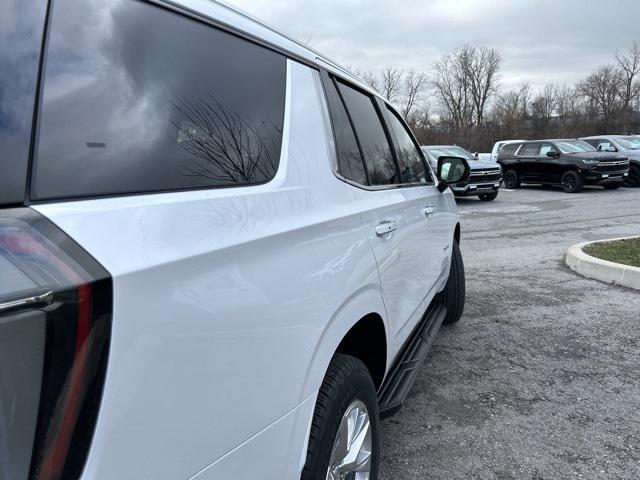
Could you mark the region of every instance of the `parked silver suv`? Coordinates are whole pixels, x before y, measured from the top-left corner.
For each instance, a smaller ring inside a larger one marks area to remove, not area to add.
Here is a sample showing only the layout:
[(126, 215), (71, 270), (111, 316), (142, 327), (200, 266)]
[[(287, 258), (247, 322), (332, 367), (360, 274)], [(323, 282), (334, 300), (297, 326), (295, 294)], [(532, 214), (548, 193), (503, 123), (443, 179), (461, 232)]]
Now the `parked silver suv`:
[(439, 158), (449, 156), (455, 156), (466, 159), (470, 167), (470, 174), (469, 179), (452, 184), (451, 189), (455, 195), (460, 197), (473, 196), (478, 196), (481, 201), (492, 201), (497, 198), (502, 180), (502, 172), (501, 167), (498, 163), (481, 161), (476, 158), (473, 154), (461, 147), (456, 145), (433, 145), (421, 147), (433, 168), (437, 168)]
[(624, 186), (630, 188), (640, 187), (640, 136), (632, 135), (599, 135), (601, 136), (583, 137), (582, 139), (596, 148), (600, 151), (607, 152), (616, 152), (628, 158), (629, 162), (629, 173), (624, 182)]

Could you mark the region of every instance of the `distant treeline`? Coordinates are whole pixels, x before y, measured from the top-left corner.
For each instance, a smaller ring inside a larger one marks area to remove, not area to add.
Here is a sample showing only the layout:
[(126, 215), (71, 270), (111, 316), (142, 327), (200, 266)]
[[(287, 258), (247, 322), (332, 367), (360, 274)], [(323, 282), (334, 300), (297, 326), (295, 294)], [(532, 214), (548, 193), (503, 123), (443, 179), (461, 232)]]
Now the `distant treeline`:
[(640, 133), (640, 44), (636, 41), (629, 49), (613, 51), (611, 63), (600, 66), (577, 84), (549, 84), (538, 91), (525, 82), (516, 89), (505, 90), (500, 87), (500, 73), (503, 61), (498, 50), (484, 47), (464, 46), (444, 55), (432, 64), (428, 72), (408, 71), (387, 67), (377, 72), (351, 69), (368, 84), (397, 106), (422, 144), (460, 144), (473, 151), (488, 151), (496, 140), (574, 137), (605, 133)]

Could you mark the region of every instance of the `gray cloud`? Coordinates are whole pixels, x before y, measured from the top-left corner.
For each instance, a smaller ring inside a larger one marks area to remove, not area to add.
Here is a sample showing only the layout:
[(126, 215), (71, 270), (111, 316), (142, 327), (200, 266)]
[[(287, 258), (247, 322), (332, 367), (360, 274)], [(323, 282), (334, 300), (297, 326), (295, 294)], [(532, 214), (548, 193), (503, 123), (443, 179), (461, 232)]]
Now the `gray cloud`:
[(503, 56), (502, 84), (507, 88), (528, 80), (535, 88), (551, 82), (573, 83), (586, 76), (599, 65), (613, 61), (613, 50), (628, 48), (634, 40), (640, 40), (640, 0), (617, 0), (613, 2), (598, 0), (402, 0), (398, 1), (330, 0), (229, 0), (234, 4), (300, 41), (310, 36), (310, 45), (340, 63), (366, 69), (378, 69), (388, 65), (408, 69), (428, 70), (430, 65), (438, 56), (466, 43), (497, 48)]

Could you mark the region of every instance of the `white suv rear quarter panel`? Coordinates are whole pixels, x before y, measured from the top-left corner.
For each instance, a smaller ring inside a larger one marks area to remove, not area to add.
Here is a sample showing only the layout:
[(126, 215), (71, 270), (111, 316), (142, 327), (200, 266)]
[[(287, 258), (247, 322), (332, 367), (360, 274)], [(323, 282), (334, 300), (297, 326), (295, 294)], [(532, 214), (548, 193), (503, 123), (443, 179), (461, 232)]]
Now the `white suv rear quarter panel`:
[[(375, 260), (346, 186), (331, 173), (327, 138), (318, 96), (317, 71), (289, 60), (283, 148), (277, 177), (266, 185), (64, 202), (33, 207), (56, 223), (108, 269), (114, 281), (113, 331), (106, 383), (97, 425), (83, 479), (139, 478), (168, 479), (189, 478), (201, 472), (200, 478), (228, 478), (228, 472), (249, 472), (247, 453), (263, 431), (271, 436), (261, 444), (261, 479), (297, 478), (304, 460), (305, 441), (297, 441), (284, 453), (292, 438), (306, 438), (314, 399), (330, 359), (341, 338), (361, 316), (374, 311), (385, 317)], [(304, 415), (294, 415), (304, 400)]]

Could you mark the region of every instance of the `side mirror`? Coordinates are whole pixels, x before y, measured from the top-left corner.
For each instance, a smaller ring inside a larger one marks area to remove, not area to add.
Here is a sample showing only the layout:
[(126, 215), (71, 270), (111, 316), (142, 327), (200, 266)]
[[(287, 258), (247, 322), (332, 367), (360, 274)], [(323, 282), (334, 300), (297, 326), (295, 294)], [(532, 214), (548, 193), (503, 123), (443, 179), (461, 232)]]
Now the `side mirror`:
[(464, 182), (468, 180), (470, 172), (470, 168), (469, 165), (465, 159), (460, 157), (455, 157), (443, 156), (438, 159), (437, 175), (440, 181), (438, 188), (442, 193), (450, 185), (460, 182)]
[(606, 150), (606, 151), (611, 152), (616, 152), (619, 150), (614, 146), (609, 146)]
[(549, 150), (546, 155), (549, 157), (556, 158), (558, 158), (560, 156), (559, 152), (558, 152), (554, 150)]

